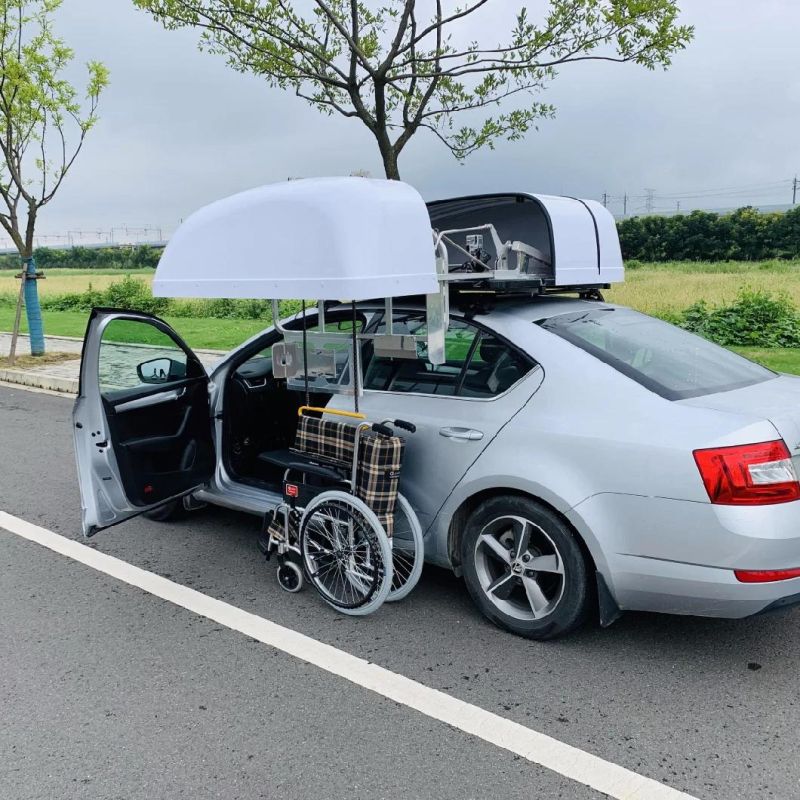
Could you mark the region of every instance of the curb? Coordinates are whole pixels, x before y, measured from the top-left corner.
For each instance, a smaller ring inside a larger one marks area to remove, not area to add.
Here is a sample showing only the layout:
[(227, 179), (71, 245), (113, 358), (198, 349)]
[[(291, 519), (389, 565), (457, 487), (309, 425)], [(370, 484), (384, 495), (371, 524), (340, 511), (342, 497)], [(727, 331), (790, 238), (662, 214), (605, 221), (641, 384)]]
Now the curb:
[(78, 393), (78, 379), (57, 377), (24, 370), (9, 368), (0, 368), (0, 381), (8, 383), (75, 395)]

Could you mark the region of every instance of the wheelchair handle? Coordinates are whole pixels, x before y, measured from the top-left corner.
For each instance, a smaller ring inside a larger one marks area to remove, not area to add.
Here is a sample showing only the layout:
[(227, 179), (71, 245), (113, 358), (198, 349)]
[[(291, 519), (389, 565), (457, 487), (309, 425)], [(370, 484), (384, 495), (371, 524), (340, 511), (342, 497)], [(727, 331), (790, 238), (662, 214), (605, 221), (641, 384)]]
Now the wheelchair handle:
[(304, 405), (298, 408), (298, 416), (303, 416), (304, 412), (308, 411), (345, 417), (364, 420), (365, 416), (363, 413), (351, 412), (335, 409), (331, 409), (323, 407), (319, 407)]
[(397, 419), (393, 421), (393, 425), (398, 428), (403, 429), (411, 433), (416, 433), (416, 425), (410, 422), (401, 419)]
[(373, 424), (372, 430), (388, 436), (394, 435), (394, 432), (391, 427), (392, 426), (403, 429), (411, 433), (416, 432), (416, 426), (412, 423), (402, 420), (385, 419), (380, 423)]

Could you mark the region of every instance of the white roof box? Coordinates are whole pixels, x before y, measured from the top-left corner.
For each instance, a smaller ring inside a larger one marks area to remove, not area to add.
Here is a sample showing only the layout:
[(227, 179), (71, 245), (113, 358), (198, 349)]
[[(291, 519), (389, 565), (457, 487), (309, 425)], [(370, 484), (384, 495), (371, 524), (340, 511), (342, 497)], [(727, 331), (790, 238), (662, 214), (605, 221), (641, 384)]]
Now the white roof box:
[(429, 219), (424, 201), (415, 189), (403, 182), (350, 177), (289, 181), (257, 188), (217, 201), (192, 214), (171, 237), (157, 268), (152, 290), (156, 296), (210, 298), (337, 299), (358, 300), (377, 297), (435, 293), (438, 289), (435, 258)]
[(498, 257), (498, 242), (504, 245), (506, 269), (516, 269), (515, 259), (524, 261), (522, 271), (529, 277), (541, 279), (544, 288), (560, 288), (604, 285), (624, 280), (624, 269), (615, 221), (607, 209), (595, 201), (567, 197), (522, 193), (506, 193), (457, 198), (431, 202), (428, 206), (432, 226), (438, 231), (458, 231), (447, 236), (458, 247), (447, 247), (451, 270), (470, 260), (463, 255), (463, 250), (475, 251), (475, 228), (490, 225), (494, 226), (497, 236), (479, 234), (480, 245), (485, 254), (481, 260), (494, 263)]

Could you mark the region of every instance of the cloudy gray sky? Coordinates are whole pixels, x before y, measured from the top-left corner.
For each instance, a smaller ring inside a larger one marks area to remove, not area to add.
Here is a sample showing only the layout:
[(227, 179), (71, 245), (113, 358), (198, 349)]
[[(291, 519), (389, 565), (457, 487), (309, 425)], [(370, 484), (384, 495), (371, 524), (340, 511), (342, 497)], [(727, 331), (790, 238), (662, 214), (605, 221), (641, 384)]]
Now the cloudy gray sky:
[[(544, 122), (523, 141), (474, 155), (461, 166), (433, 136), (422, 132), (401, 157), (402, 176), (430, 199), (454, 194), (510, 189), (600, 197), (604, 192), (641, 198), (646, 187), (656, 189), (658, 206), (672, 205), (683, 195), (682, 205), (726, 206), (755, 202), (789, 202), (789, 180), (800, 170), (800, 2), (788, 0), (682, 0), (684, 21), (696, 25), (696, 39), (667, 72), (651, 72), (633, 65), (581, 64), (564, 68), (545, 96), (559, 108), (556, 120)], [(268, 88), (257, 79), (232, 72), (221, 58), (197, 52), (195, 32), (167, 32), (127, 0), (64, 0), (57, 31), (75, 48), (78, 61), (97, 58), (111, 69), (111, 85), (102, 101), (100, 120), (60, 195), (44, 213), (40, 228), (45, 233), (153, 225), (169, 232), (183, 216), (211, 200), (250, 187), (295, 176), (346, 174), (360, 168), (382, 175), (375, 145), (357, 121), (323, 117), (292, 95)], [(737, 195), (691, 199), (692, 193), (731, 187), (754, 187)], [(493, 0), (494, 6), (511, 14), (519, 0)], [(531, 16), (541, 15), (546, 2), (539, 0), (528, 5)], [(644, 202), (633, 198), (630, 208), (637, 210)]]

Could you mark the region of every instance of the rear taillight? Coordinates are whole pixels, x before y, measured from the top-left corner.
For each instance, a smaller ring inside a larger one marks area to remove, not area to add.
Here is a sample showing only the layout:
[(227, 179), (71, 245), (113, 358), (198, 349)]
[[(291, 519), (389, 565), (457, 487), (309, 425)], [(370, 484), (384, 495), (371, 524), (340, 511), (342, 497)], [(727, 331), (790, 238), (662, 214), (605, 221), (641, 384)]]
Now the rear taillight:
[(800, 568), (792, 568), (794, 569), (770, 570), (735, 570), (735, 576), (740, 582), (749, 583), (763, 583), (774, 582), (792, 579), (800, 577)]
[(788, 449), (782, 439), (756, 444), (696, 450), (694, 456), (711, 503), (726, 505), (762, 505), (789, 502), (800, 498), (800, 484)]

